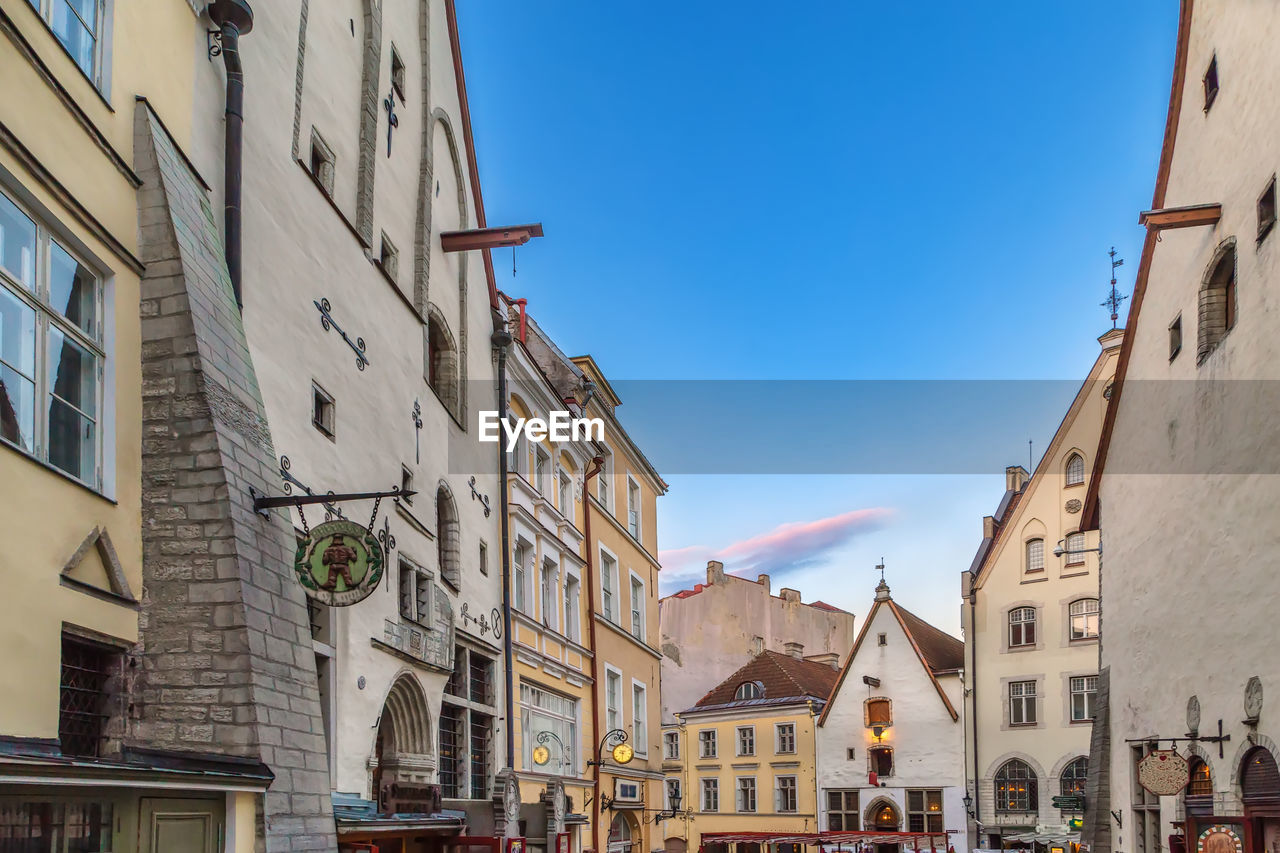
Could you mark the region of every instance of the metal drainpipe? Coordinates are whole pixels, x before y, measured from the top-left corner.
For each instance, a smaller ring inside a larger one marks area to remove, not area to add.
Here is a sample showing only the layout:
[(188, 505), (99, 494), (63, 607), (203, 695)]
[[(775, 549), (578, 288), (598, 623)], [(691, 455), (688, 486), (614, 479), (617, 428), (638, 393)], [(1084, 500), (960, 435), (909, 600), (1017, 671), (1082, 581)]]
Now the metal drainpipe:
[(243, 309), (241, 282), (241, 198), (243, 149), (242, 140), (244, 85), (243, 73), (238, 46), (238, 37), (251, 31), (253, 24), (253, 13), (248, 3), (243, 0), (216, 0), (206, 8), (211, 20), (219, 27), (221, 34), (221, 53), (226, 71), (224, 197), (225, 211), (224, 248), (229, 276), (238, 309)]
[(590, 496), (589, 481), (603, 469), (604, 456), (595, 456), (584, 475), (584, 540), (587, 546), (585, 563), (588, 600), (588, 630), (590, 646), (592, 653), (591, 663), (592, 677), (592, 734), (590, 742), (592, 749), (592, 822), (593, 844), (596, 853), (601, 853), (600, 838), (600, 756), (598, 752), (599, 740), (599, 702), (600, 694), (599, 671), (599, 654), (596, 646), (594, 562), (592, 558), (591, 547)]
[[(973, 588), (974, 578), (970, 577), (969, 599), (970, 615), (968, 646), (970, 650), (970, 667), (965, 678), (972, 678), (971, 697), (971, 723), (973, 742), (973, 815), (971, 820), (974, 825), (974, 835), (980, 834), (980, 804), (979, 767), (977, 709), (978, 697), (978, 684), (976, 672), (976, 592)], [(977, 846), (973, 842), (977, 839), (970, 839), (970, 848)]]
[[(514, 771), (514, 682), (511, 595), (511, 568), (507, 453), (501, 439), (498, 444), (500, 484), (500, 514), (502, 562), (505, 684), (506, 768)], [(507, 352), (512, 340), (511, 334), (503, 329), (493, 333), (490, 340), (497, 350), (498, 364), (498, 416), (500, 422), (505, 422), (507, 414)]]

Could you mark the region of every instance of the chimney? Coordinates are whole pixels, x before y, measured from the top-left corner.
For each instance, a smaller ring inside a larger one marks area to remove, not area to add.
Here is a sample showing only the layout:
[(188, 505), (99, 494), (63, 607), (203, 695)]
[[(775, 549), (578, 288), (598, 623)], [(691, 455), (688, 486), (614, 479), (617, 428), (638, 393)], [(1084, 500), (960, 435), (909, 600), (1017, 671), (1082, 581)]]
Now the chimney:
[(834, 669), (839, 669), (839, 655), (833, 652), (804, 656), (803, 660), (827, 665)]
[(1026, 470), (1021, 465), (1011, 466), (1006, 468), (1006, 488), (1008, 491), (1019, 492), (1027, 482), (1029, 476)]
[(787, 655), (797, 659), (803, 659), (803, 653), (804, 645), (801, 643), (792, 641), (784, 644), (784, 648)]
[(994, 538), (995, 532), (995, 520), (993, 516), (985, 516), (983, 519), (983, 539), (989, 539)]
[(801, 595), (799, 591), (791, 588), (782, 588), (780, 591), (780, 597), (786, 602), (797, 603), (801, 603)]
[(770, 576), (767, 574), (758, 574), (757, 583), (765, 588), (766, 592), (769, 592), (771, 587), (770, 580)]
[(725, 579), (724, 568), (723, 563), (718, 561), (708, 561), (707, 568), (707, 584), (710, 585), (717, 583), (723, 583)]

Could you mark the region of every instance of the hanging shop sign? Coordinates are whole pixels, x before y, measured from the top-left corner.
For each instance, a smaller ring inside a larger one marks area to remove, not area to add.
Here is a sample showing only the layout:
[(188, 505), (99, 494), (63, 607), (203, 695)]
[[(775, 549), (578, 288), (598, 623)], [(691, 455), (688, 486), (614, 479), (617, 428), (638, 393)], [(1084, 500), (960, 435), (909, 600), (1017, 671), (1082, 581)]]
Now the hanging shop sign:
[(340, 519), (323, 523), (310, 530), (299, 544), (294, 565), (298, 579), (308, 597), (329, 606), (348, 606), (362, 601), (375, 590), (383, 574), (385, 559), (382, 545), (370, 530), (350, 520)]
[(1138, 779), (1143, 788), (1153, 794), (1160, 796), (1171, 796), (1179, 793), (1189, 784), (1190, 772), (1188, 761), (1172, 749), (1169, 750), (1153, 750), (1138, 763)]
[(1214, 824), (1203, 829), (1197, 837), (1196, 846), (1196, 853), (1243, 853), (1243, 840), (1239, 826), (1227, 824)]

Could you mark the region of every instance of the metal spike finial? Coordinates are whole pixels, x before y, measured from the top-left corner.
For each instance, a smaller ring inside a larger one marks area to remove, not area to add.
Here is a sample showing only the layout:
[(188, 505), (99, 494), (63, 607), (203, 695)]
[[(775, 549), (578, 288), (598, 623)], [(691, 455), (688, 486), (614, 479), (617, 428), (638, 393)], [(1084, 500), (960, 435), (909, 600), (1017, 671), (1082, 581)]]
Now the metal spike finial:
[(880, 563), (875, 566), (875, 569), (880, 572), (880, 579), (882, 583), (885, 581), (884, 573), (885, 571), (885, 562), (882, 556)]
[(1124, 264), (1124, 260), (1115, 258), (1117, 253), (1113, 245), (1108, 253), (1111, 261), (1110, 295), (1101, 305), (1110, 309), (1110, 315), (1113, 331), (1117, 328), (1119, 305), (1129, 297), (1119, 293), (1117, 288), (1116, 269)]

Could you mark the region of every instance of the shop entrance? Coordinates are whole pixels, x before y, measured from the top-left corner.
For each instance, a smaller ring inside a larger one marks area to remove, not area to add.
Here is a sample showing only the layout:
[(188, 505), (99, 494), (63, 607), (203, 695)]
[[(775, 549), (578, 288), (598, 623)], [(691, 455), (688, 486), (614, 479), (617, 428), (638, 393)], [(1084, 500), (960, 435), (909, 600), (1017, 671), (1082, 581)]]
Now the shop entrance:
[(217, 842), (223, 819), (224, 801), (211, 799), (142, 798), (139, 825), (140, 853), (168, 853), (175, 850), (190, 853), (217, 853)]
[[(901, 816), (896, 806), (888, 800), (878, 800), (872, 804), (870, 811), (870, 828), (880, 832), (899, 832), (901, 827)], [(878, 843), (874, 845), (874, 853), (898, 853), (900, 845)]]
[(1242, 798), (1246, 822), (1246, 842), (1250, 853), (1264, 853), (1269, 850), (1276, 850), (1280, 839), (1280, 769), (1270, 751), (1263, 747), (1255, 747), (1245, 757), (1241, 771)]

